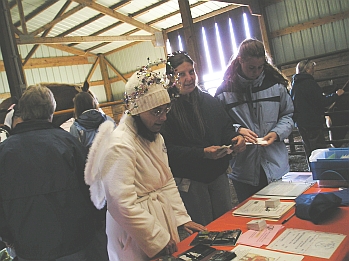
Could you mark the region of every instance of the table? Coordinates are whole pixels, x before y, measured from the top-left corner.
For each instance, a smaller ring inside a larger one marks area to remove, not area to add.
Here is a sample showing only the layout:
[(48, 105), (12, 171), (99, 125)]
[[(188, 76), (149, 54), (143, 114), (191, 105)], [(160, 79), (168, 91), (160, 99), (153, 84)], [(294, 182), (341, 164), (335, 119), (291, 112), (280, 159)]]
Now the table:
[[(344, 260), (349, 261), (349, 207), (343, 207), (345, 206), (339, 208), (336, 214), (333, 218), (319, 225), (315, 225), (310, 221), (302, 220), (295, 216), (294, 216), (284, 224), (285, 228), (294, 228), (312, 230), (326, 232), (338, 233), (346, 235), (345, 239), (343, 241), (333, 254), (330, 259), (326, 259), (304, 255), (304, 261), (327, 260), (339, 261)], [(236, 229), (240, 228), (243, 232), (247, 231), (246, 223), (254, 219), (253, 218), (234, 216), (232, 215), (232, 211), (243, 204), (243, 202), (232, 210), (226, 213), (206, 226), (208, 230), (217, 231)], [(179, 254), (191, 248), (190, 244), (197, 233), (194, 234), (177, 244), (179, 250), (174, 254), (177, 258)], [(315, 184), (303, 193), (311, 193), (326, 192), (338, 190), (334, 188), (320, 188), (317, 182)], [(294, 213), (295, 209), (291, 208), (279, 221), (267, 221), (268, 223), (279, 224)], [(233, 250), (234, 247), (230, 246), (215, 246), (215, 248), (228, 251)], [(282, 233), (285, 229), (281, 229), (275, 237), (274, 239)], [(263, 246), (264, 250), (267, 247)]]

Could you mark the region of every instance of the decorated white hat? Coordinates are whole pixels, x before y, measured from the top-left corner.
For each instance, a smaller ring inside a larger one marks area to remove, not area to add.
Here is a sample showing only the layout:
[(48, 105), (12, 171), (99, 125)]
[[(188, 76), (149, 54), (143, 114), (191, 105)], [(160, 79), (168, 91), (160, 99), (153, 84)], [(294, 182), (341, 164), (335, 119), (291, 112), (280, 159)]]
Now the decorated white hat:
[(125, 86), (125, 96), (124, 100), (128, 111), (131, 115), (135, 115), (152, 109), (165, 104), (170, 103), (170, 98), (166, 88), (167, 88), (166, 83), (160, 72), (153, 72), (146, 67), (142, 67), (139, 71), (135, 72), (129, 79)]

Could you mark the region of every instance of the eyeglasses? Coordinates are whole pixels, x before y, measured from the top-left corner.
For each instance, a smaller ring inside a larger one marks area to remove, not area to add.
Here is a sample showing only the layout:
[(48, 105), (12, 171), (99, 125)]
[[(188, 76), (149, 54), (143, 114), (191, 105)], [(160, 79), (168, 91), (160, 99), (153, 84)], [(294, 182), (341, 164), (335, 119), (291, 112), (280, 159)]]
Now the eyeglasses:
[(165, 109), (161, 110), (162, 109), (154, 109), (150, 111), (151, 114), (156, 117), (160, 117), (164, 113), (168, 114), (171, 109), (171, 105), (168, 105)]

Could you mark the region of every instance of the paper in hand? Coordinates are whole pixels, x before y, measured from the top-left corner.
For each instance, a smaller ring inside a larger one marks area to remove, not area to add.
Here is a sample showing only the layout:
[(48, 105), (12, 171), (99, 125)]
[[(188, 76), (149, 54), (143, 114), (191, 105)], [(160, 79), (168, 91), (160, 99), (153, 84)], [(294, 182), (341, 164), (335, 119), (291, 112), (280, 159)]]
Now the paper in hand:
[(218, 149), (219, 151), (218, 156), (220, 156), (224, 154), (224, 153), (226, 154), (230, 154), (234, 151), (231, 149), (232, 145), (223, 145)]

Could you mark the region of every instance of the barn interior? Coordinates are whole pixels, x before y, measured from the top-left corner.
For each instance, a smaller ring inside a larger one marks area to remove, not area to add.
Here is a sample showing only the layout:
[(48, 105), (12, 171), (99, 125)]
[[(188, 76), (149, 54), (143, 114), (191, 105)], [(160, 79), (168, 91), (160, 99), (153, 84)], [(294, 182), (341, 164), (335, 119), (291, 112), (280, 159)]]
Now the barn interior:
[[(104, 112), (118, 122), (125, 111), (123, 102), (125, 84), (131, 75), (143, 66), (148, 66), (154, 71), (164, 72), (166, 57), (174, 51), (186, 51), (195, 61), (200, 87), (213, 94), (222, 80), (222, 75), (231, 57), (236, 56), (237, 47), (245, 38), (254, 38), (263, 42), (274, 63), (290, 80), (296, 72), (296, 66), (299, 61), (307, 59), (316, 61), (315, 79), (325, 94), (345, 86), (346, 108), (332, 107), (327, 116), (340, 115), (341, 119), (336, 125), (323, 129), (329, 132), (327, 143), (337, 147), (348, 146), (349, 140), (349, 0), (148, 0), (0, 0), (0, 108), (7, 110), (1, 104), (9, 98), (17, 100), (28, 86), (40, 83), (49, 83), (67, 86), (80, 86), (87, 81)], [(304, 163), (304, 152), (297, 128), (285, 141), (288, 146), (291, 161), (293, 156), (301, 155)], [(68, 100), (72, 106), (67, 106), (56, 111), (54, 115), (70, 115), (69, 120), (61, 126), (68, 131), (73, 119), (72, 96), (67, 96), (61, 93), (60, 98)], [(340, 130), (344, 135), (337, 138), (331, 135)]]
[[(40, 83), (57, 83), (81, 85), (85, 80), (89, 83), (90, 89), (97, 97), (101, 106), (106, 113), (118, 121), (124, 111), (123, 100), (125, 83), (132, 74), (142, 66), (146, 65), (155, 70), (163, 70), (166, 58), (169, 53), (180, 50), (186, 51), (196, 63), (200, 86), (213, 94), (221, 80), (222, 74), (230, 58), (234, 56), (237, 46), (246, 38), (254, 38), (263, 41), (276, 66), (290, 79), (295, 72), (296, 63), (304, 59), (311, 59), (316, 62), (317, 68), (314, 77), (325, 92), (342, 87), (348, 81), (349, 69), (349, 2), (345, 0), (311, 0), (307, 1), (291, 0), (221, 0), (217, 1), (197, 0), (60, 0), (3, 0), (0, 7), (1, 15), (1, 36), (0, 73), (0, 101), (10, 97), (19, 97), (28, 85)], [(64, 111), (55, 113), (71, 113), (70, 109)]]

